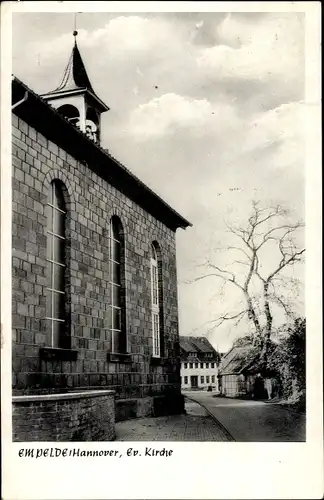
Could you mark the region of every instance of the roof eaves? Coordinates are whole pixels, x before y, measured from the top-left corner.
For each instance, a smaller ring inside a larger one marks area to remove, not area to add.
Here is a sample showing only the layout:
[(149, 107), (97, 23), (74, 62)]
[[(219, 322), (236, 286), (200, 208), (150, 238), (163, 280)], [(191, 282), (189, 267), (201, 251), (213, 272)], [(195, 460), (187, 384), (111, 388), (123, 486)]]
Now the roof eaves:
[[(145, 192), (153, 199), (157, 201), (164, 209), (177, 223), (174, 228), (175, 229), (178, 227), (185, 229), (187, 227), (192, 227), (191, 223), (185, 219), (158, 195), (151, 189), (147, 186), (128, 169), (122, 164), (106, 150), (94, 142), (73, 125), (66, 119), (55, 109), (51, 106), (39, 95), (33, 91), (19, 79), (13, 75), (12, 78), (12, 84), (17, 84), (22, 87), (23, 90), (31, 94), (36, 101), (46, 107), (55, 116), (67, 125), (80, 140), (82, 139), (89, 147), (94, 148), (103, 155), (113, 161), (128, 179), (131, 182), (135, 183), (141, 190)], [(15, 108), (15, 113), (19, 115), (19, 114)], [(137, 200), (136, 202), (140, 204)], [(154, 216), (158, 218), (155, 214)], [(89, 165), (90, 169), (91, 165)]]
[(39, 95), (42, 99), (46, 101), (50, 99), (52, 100), (59, 99), (67, 95), (71, 95), (88, 94), (91, 99), (95, 100), (103, 112), (111, 109), (92, 91), (86, 87), (75, 87), (77, 88), (68, 89), (64, 88), (60, 90), (56, 90), (46, 93)]
[(78, 87), (78, 88), (66, 90), (67, 89), (56, 90), (42, 94), (39, 95), (39, 97), (45, 100), (47, 100), (47, 98), (53, 98), (51, 99), (59, 98), (63, 97), (68, 94), (68, 95), (75, 94), (79, 94), (86, 91), (86, 87)]

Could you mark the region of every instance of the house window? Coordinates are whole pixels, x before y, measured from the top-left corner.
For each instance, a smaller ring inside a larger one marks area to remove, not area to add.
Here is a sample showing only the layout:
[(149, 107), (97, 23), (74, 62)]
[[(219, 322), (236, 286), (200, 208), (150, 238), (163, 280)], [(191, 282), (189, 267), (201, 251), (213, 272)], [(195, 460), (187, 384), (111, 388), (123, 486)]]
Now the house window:
[(193, 368), (193, 363), (189, 363), (189, 368), (193, 369), (191, 368)]
[(211, 378), (211, 382), (214, 383), (215, 383), (215, 375), (212, 375)]
[(206, 369), (210, 368), (209, 367), (209, 363), (206, 363)]
[(200, 363), (200, 368), (203, 369), (204, 365), (203, 363)]
[(206, 383), (209, 383), (210, 377), (208, 376), (206, 376)]
[(188, 363), (184, 363), (184, 368), (187, 369), (188, 365)]
[(153, 351), (153, 356), (158, 357), (162, 356), (161, 355), (160, 320), (160, 292), (159, 281), (158, 264), (158, 260), (157, 251), (154, 245), (152, 243), (151, 248), (151, 296), (152, 318), (152, 329)]
[(48, 279), (46, 293), (46, 318), (50, 326), (51, 342), (52, 347), (64, 348), (68, 347), (67, 343), (66, 324), (65, 295), (65, 276), (66, 266), (65, 253), (66, 241), (65, 234), (66, 210), (63, 193), (63, 185), (60, 181), (56, 180), (51, 183), (46, 210), (47, 220), (47, 272)]
[(211, 368), (214, 368), (214, 363), (211, 363)]
[(185, 376), (184, 379), (184, 384), (188, 384), (188, 376)]
[(109, 232), (110, 246), (109, 258), (110, 266), (110, 288), (111, 290), (109, 312), (109, 326), (111, 341), (111, 349), (112, 353), (126, 353), (126, 339), (125, 316), (125, 299), (122, 284), (124, 269), (124, 247), (122, 227), (119, 217), (113, 216), (110, 222), (110, 234)]
[(195, 368), (198, 369), (199, 365), (198, 363), (195, 363)]
[(204, 376), (201, 376), (201, 382), (203, 385), (204, 381)]

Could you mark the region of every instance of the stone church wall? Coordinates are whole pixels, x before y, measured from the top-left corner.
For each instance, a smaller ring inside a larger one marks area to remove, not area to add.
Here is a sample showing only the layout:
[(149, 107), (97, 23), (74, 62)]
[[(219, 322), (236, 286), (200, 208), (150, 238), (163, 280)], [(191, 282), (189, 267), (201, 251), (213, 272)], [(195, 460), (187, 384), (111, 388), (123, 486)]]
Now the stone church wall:
[[(17, 395), (53, 393), (83, 389), (114, 389), (120, 416), (128, 418), (126, 401), (141, 399), (147, 403), (134, 405), (143, 413), (162, 413), (166, 411), (159, 398), (164, 397), (170, 412), (182, 411), (183, 405), (180, 394), (180, 376), (175, 242), (175, 233), (96, 174), (86, 165), (81, 163), (13, 114), (12, 203), (12, 318), (13, 338), (12, 349), (13, 377), (13, 393)], [(68, 357), (50, 350), (50, 336), (45, 318), (46, 263), (46, 225), (45, 210), (49, 185), (52, 179), (59, 179), (66, 185), (68, 218), (66, 234), (69, 245), (69, 290), (68, 305), (71, 328), (71, 348)], [(108, 252), (109, 220), (116, 214), (123, 224), (125, 243), (126, 328), (129, 357), (114, 360), (108, 358), (109, 346), (105, 336), (105, 315), (110, 293), (107, 277), (109, 271)], [(152, 357), (150, 246), (154, 240), (160, 246), (162, 267), (164, 356), (157, 362)]]

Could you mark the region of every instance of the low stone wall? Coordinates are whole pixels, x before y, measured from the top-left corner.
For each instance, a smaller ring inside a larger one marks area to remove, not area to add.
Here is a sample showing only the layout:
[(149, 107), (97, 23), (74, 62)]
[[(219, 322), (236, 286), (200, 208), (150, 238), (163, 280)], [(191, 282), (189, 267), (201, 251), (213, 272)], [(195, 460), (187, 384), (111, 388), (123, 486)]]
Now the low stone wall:
[(149, 417), (153, 416), (153, 400), (152, 396), (147, 398), (142, 398), (122, 399), (116, 400), (116, 422), (127, 420), (132, 418)]
[(180, 414), (184, 413), (184, 399), (183, 395), (179, 394), (174, 396), (162, 395), (152, 397), (142, 398), (122, 399), (116, 400), (116, 422), (127, 420), (132, 418), (151, 417), (156, 417), (175, 414)]
[(115, 439), (115, 393), (111, 390), (100, 390), (96, 391), (90, 391), (40, 395), (16, 396), (12, 398), (13, 406), (12, 417), (13, 441), (110, 441)]

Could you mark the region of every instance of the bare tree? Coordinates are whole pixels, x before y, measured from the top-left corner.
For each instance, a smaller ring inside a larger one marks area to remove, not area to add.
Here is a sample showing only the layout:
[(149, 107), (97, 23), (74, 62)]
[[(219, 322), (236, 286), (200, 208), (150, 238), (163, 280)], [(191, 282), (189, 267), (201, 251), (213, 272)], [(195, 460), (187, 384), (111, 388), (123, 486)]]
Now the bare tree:
[(228, 231), (232, 234), (236, 243), (221, 249), (236, 255), (235, 260), (230, 263), (229, 269), (220, 267), (210, 260), (203, 263), (204, 273), (190, 281), (190, 283), (212, 277), (222, 281), (222, 286), (229, 285), (238, 289), (242, 296), (244, 305), (241, 310), (221, 315), (212, 321), (214, 328), (229, 320), (239, 323), (243, 318), (248, 318), (254, 326), (255, 336), (260, 340), (262, 351), (266, 357), (273, 326), (273, 307), (275, 303), (284, 310), (286, 315), (292, 314), (291, 306), (285, 295), (281, 293), (282, 285), (286, 288), (296, 286), (295, 278), (285, 276), (284, 271), (303, 260), (305, 248), (299, 248), (296, 240), (297, 232), (305, 225), (300, 221), (293, 223), (289, 221), (289, 211), (279, 206), (261, 208), (259, 202), (252, 202), (252, 214), (243, 225), (227, 224)]

